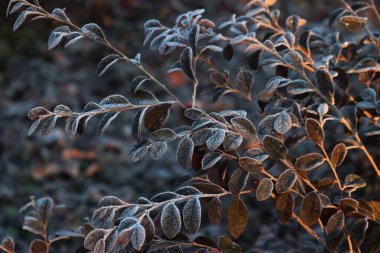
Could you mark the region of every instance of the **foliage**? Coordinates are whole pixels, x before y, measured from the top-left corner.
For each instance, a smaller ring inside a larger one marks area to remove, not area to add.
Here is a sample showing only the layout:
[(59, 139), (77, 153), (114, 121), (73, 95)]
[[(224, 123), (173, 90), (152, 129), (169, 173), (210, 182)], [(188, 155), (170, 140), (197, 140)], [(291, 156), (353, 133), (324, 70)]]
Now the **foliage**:
[[(54, 205), (50, 198), (42, 198), (29, 204), (32, 210), (25, 216), (24, 229), (43, 237), (31, 243), (31, 252), (48, 252), (50, 244), (59, 239), (74, 236), (83, 236), (85, 249), (95, 252), (145, 251), (150, 252), (179, 252), (190, 249), (199, 252), (242, 252), (241, 247), (227, 236), (220, 236), (217, 243), (197, 233), (204, 222), (203, 216), (207, 209), (209, 223), (221, 223), (223, 209), (227, 210), (226, 224), (232, 237), (238, 239), (248, 224), (250, 210), (245, 195), (256, 195), (258, 202), (273, 198), (279, 221), (285, 223), (294, 219), (310, 234), (309, 241), (318, 243), (328, 251), (355, 251), (376, 252), (380, 246), (376, 238), (379, 230), (380, 203), (374, 199), (366, 199), (356, 193), (364, 188), (369, 191), (376, 186), (380, 173), (374, 154), (380, 132), (380, 110), (379, 89), (376, 85), (380, 76), (380, 35), (369, 28), (369, 19), (361, 14), (364, 10), (372, 10), (380, 23), (380, 17), (373, 1), (349, 4), (341, 0), (343, 7), (332, 12), (326, 28), (308, 26), (305, 20), (295, 14), (286, 18), (284, 28), (280, 24), (280, 11), (274, 8), (276, 1), (253, 0), (248, 3), (244, 12), (218, 25), (203, 17), (205, 10), (201, 9), (179, 15), (172, 27), (165, 26), (158, 20), (149, 20), (144, 24), (145, 36), (144, 44), (150, 43), (150, 48), (162, 55), (176, 54), (178, 59), (167, 72), (183, 72), (192, 83), (191, 106), (184, 102), (145, 68), (140, 53), (131, 59), (111, 44), (102, 30), (95, 22), (80, 27), (74, 24), (62, 8), (47, 12), (37, 1), (11, 0), (7, 14), (19, 13), (12, 30), (18, 30), (27, 20), (47, 19), (61, 25), (53, 30), (48, 40), (48, 49), (67, 47), (85, 38), (105, 46), (113, 52), (99, 62), (97, 70), (99, 76), (104, 75), (117, 62), (124, 61), (133, 65), (143, 73), (130, 83), (130, 96), (111, 95), (98, 102), (88, 102), (82, 112), (74, 112), (66, 105), (58, 105), (51, 111), (43, 107), (32, 108), (28, 115), (33, 123), (28, 133), (32, 134), (40, 128), (42, 135), (49, 135), (59, 118), (66, 118), (66, 132), (73, 134), (83, 134), (92, 118), (102, 114), (96, 130), (100, 136), (123, 111), (136, 110), (132, 125), (132, 134), (136, 142), (129, 152), (131, 159), (137, 162), (149, 154), (152, 159), (159, 159), (166, 153), (169, 142), (179, 141), (176, 154), (179, 165), (193, 174), (178, 180), (174, 190), (159, 193), (149, 199), (140, 196), (135, 203), (128, 203), (114, 196), (104, 197), (81, 233), (74, 232), (48, 237), (46, 233), (47, 220)], [(249, 114), (240, 108), (210, 112), (208, 108), (201, 108), (199, 98), (200, 86), (216, 102), (228, 94), (244, 99), (256, 112)], [(165, 123), (174, 107), (179, 107), (192, 124), (172, 128), (166, 127)], [(359, 168), (347, 169), (347, 161), (355, 150), (360, 151), (371, 173), (365, 173)], [(256, 77), (263, 73), (271, 75), (257, 96), (252, 96)], [(143, 89), (150, 82), (165, 91), (170, 99), (158, 99), (151, 90)], [(342, 41), (341, 35), (336, 29), (344, 30), (343, 34), (366, 32), (358, 41)], [(0, 248), (7, 252), (13, 252), (13, 242), (8, 238)], [(237, 53), (247, 55), (248, 62), (233, 62)], [(341, 136), (328, 130), (332, 127), (346, 130)], [(360, 91), (360, 96), (352, 92), (353, 86)], [(207, 79), (199, 73), (210, 73)], [(220, 65), (222, 56), (226, 61)], [(195, 239), (187, 234), (196, 234)]]

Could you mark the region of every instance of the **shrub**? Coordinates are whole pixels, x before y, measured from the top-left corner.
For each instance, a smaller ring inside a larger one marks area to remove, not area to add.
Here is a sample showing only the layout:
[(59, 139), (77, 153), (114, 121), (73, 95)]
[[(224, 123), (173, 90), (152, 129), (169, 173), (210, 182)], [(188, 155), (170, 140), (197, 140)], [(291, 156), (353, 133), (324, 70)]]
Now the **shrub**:
[[(319, 251), (377, 252), (380, 247), (380, 202), (376, 201), (380, 172), (377, 159), (380, 130), (380, 106), (378, 81), (380, 76), (380, 34), (370, 28), (369, 19), (361, 14), (366, 10), (374, 13), (374, 22), (380, 22), (380, 16), (373, 1), (350, 4), (341, 0), (342, 7), (332, 12), (326, 25), (313, 26), (297, 15), (292, 15), (280, 22), (280, 11), (274, 8), (275, 1), (253, 0), (248, 3), (244, 12), (217, 26), (203, 15), (205, 10), (199, 9), (178, 16), (173, 26), (165, 26), (158, 20), (149, 20), (144, 24), (145, 44), (162, 55), (178, 54), (178, 60), (167, 72), (182, 71), (192, 84), (191, 104), (179, 97), (145, 68), (140, 54), (129, 58), (110, 43), (101, 28), (93, 22), (80, 27), (73, 23), (62, 9), (57, 8), (48, 13), (37, 1), (11, 0), (7, 13), (19, 13), (13, 28), (17, 30), (26, 20), (47, 19), (61, 25), (53, 30), (48, 40), (48, 48), (67, 47), (83, 39), (91, 40), (113, 51), (99, 62), (97, 70), (100, 77), (117, 62), (126, 61), (141, 71), (141, 76), (136, 76), (130, 84), (130, 96), (111, 95), (98, 102), (89, 102), (81, 112), (74, 112), (66, 105), (58, 105), (52, 110), (41, 107), (31, 109), (28, 115), (33, 122), (29, 134), (41, 129), (42, 135), (48, 135), (60, 118), (66, 119), (66, 132), (73, 134), (83, 134), (93, 116), (101, 116), (97, 128), (98, 135), (103, 134), (114, 119), (123, 111), (135, 111), (132, 127), (132, 134), (136, 141), (129, 154), (132, 160), (137, 162), (149, 154), (153, 160), (165, 155), (169, 143), (178, 141), (177, 156), (179, 165), (188, 170), (190, 175), (179, 179), (173, 191), (161, 192), (149, 199), (140, 196), (135, 203), (128, 203), (114, 196), (103, 197), (89, 223), (79, 232), (57, 233), (56, 237), (48, 238), (43, 228), (53, 205), (52, 199), (46, 198), (31, 202), (32, 211), (25, 217), (25, 229), (43, 236), (31, 244), (31, 252), (48, 252), (49, 245), (56, 240), (82, 235), (85, 249), (95, 252), (145, 251), (150, 252), (243, 252), (236, 241), (244, 231), (251, 211), (246, 204), (255, 195), (258, 201), (273, 199), (279, 222), (286, 223), (294, 219), (310, 235), (304, 243), (303, 249), (315, 248)], [(220, 224), (226, 207), (226, 225), (231, 236), (220, 236), (217, 242), (197, 233), (203, 224)], [(206, 106), (199, 101), (200, 88), (216, 103), (226, 95), (233, 100), (244, 100), (246, 104), (236, 103), (236, 107), (221, 111), (210, 111), (214, 105)], [(171, 129), (164, 125), (173, 107), (178, 107), (191, 123)], [(148, 83), (157, 85), (168, 96), (160, 100), (146, 88)], [(8, 238), (0, 249), (13, 253), (13, 242)], [(237, 54), (243, 54), (248, 61), (235, 60)], [(264, 87), (259, 83), (266, 79)], [(207, 209), (208, 221), (204, 218)], [(196, 239), (188, 234), (197, 234)]]

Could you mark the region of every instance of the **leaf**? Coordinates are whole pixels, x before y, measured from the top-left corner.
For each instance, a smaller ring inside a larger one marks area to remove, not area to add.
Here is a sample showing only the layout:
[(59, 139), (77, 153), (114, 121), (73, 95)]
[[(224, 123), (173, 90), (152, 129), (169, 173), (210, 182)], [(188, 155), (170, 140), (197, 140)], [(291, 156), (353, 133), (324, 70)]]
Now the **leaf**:
[(363, 242), (365, 238), (366, 232), (368, 228), (368, 223), (367, 219), (363, 218), (356, 220), (354, 224), (352, 226), (350, 232), (350, 237), (352, 242), (352, 246), (355, 248), (358, 248)]
[(133, 162), (136, 162), (140, 160), (148, 153), (150, 145), (150, 142), (146, 141), (142, 141), (141, 143), (136, 143), (130, 150), (128, 155), (131, 157)]
[(145, 108), (136, 112), (136, 113), (133, 118), (131, 127), (133, 136), (136, 141), (139, 142), (141, 141), (142, 123), (144, 121), (145, 115), (148, 109), (146, 108)]
[(345, 158), (347, 154), (347, 149), (345, 145), (346, 144), (340, 143), (334, 147), (331, 157), (331, 162), (334, 167), (335, 168), (340, 165), (341, 165)]
[(85, 238), (84, 243), (84, 247), (89, 250), (94, 250), (95, 246), (96, 246), (97, 242), (103, 238), (107, 232), (106, 230), (102, 229), (93, 229)]
[(136, 250), (140, 250), (144, 244), (146, 235), (145, 230), (143, 226), (139, 224), (137, 224), (134, 229), (131, 235), (131, 241), (132, 245)]
[(137, 89), (138, 91), (139, 89), (145, 82), (149, 80), (146, 76), (138, 76), (134, 78), (131, 83), (130, 88), (133, 93), (136, 93)]
[(314, 89), (310, 87), (309, 88), (309, 84), (303, 80), (293, 80), (287, 87), (287, 92), (291, 94), (298, 95), (306, 93), (314, 92)]
[(224, 47), (223, 51), (223, 55), (226, 60), (229, 61), (232, 59), (233, 55), (233, 46), (229, 43)]
[(289, 222), (293, 214), (294, 206), (295, 202), (294, 198), (291, 193), (287, 192), (289, 193), (281, 194), (276, 200), (276, 206), (275, 206), (278, 216), (279, 220), (284, 223), (285, 223)]
[(209, 137), (206, 141), (206, 144), (209, 150), (212, 151), (216, 150), (224, 141), (225, 135), (225, 131), (221, 129), (217, 129), (213, 134), (213, 135)]
[(205, 170), (210, 168), (214, 166), (217, 162), (221, 160), (222, 156), (223, 155), (217, 152), (210, 152), (203, 157), (202, 162), (202, 169)]
[(263, 147), (264, 149), (272, 159), (277, 160), (281, 160), (286, 158), (288, 152), (286, 146), (278, 139), (272, 136), (268, 135), (266, 135), (263, 140)]
[(177, 160), (182, 167), (186, 169), (190, 169), (192, 164), (192, 158), (194, 150), (194, 143), (192, 139), (187, 136), (183, 138), (182, 138), (180, 142), (179, 143), (176, 155), (177, 155)]
[(297, 170), (302, 170), (309, 171), (314, 169), (318, 167), (324, 163), (325, 161), (325, 157), (318, 153), (311, 153), (306, 155), (298, 157), (295, 163), (295, 166)]
[(242, 253), (242, 251), (241, 247), (233, 242), (227, 237), (222, 236), (218, 238), (218, 245), (221, 251), (221, 253)]
[(24, 217), (24, 221), (22, 227), (22, 229), (26, 230), (34, 234), (41, 235), (45, 234), (44, 233), (44, 225), (41, 221), (34, 217), (28, 215)]
[(235, 117), (231, 119), (231, 123), (234, 127), (237, 130), (242, 134), (254, 140), (257, 140), (256, 128), (255, 127), (251, 121), (246, 118), (242, 117)]
[(58, 116), (52, 116), (45, 120), (45, 121), (42, 126), (42, 129), (41, 134), (43, 136), (47, 136), (53, 129), (56, 123)]
[(130, 96), (130, 102), (135, 105), (151, 105), (155, 104), (159, 102), (155, 96), (150, 92), (146, 90), (138, 90), (138, 91)]
[(246, 186), (249, 174), (245, 171), (239, 168), (234, 171), (229, 180), (228, 185), (230, 192), (236, 195), (238, 195), (245, 187)]
[(112, 108), (110, 109), (117, 108), (125, 108), (130, 106), (130, 104), (128, 100), (123, 96), (117, 94), (115, 95), (111, 95), (103, 99), (99, 104), (102, 108)]
[(180, 64), (183, 71), (189, 78), (193, 80), (195, 79), (193, 67), (193, 49), (192, 51), (191, 47), (186, 47), (182, 52), (180, 58)]
[(213, 198), (210, 202), (208, 206), (208, 212), (209, 222), (212, 224), (220, 224), (222, 212), (222, 205), (220, 200), (218, 199), (220, 198)]
[(97, 67), (98, 76), (102, 76), (109, 68), (119, 60), (121, 59), (121, 56), (116, 54), (110, 54), (102, 59), (99, 63)]
[(94, 225), (95, 227), (99, 228), (103, 228), (105, 229), (110, 228), (111, 225), (115, 216), (115, 208), (112, 206), (104, 206), (106, 207), (101, 207), (94, 212), (92, 216), (91, 221)]
[(197, 146), (201, 146), (205, 144), (207, 139), (211, 136), (213, 132), (212, 129), (208, 128), (204, 128), (202, 129), (194, 131), (191, 137), (194, 142), (194, 145)]
[(96, 41), (106, 40), (104, 34), (102, 30), (97, 24), (93, 23), (89, 23), (89, 24), (84, 25), (81, 30), (82, 30), (83, 34)]
[(156, 160), (162, 157), (166, 152), (168, 147), (166, 142), (155, 142), (151, 144), (150, 147), (149, 151), (151, 156), (153, 160)]
[(30, 245), (30, 252), (33, 253), (47, 253), (48, 251), (48, 245), (43, 241), (39, 239), (34, 239)]
[(323, 147), (324, 137), (324, 132), (322, 127), (319, 122), (313, 119), (309, 118), (306, 121), (305, 125), (307, 136), (308, 134), (309, 139), (317, 145), (321, 147)]
[(236, 239), (240, 236), (240, 234), (244, 231), (248, 221), (248, 213), (247, 209), (245, 205), (240, 198), (237, 197), (229, 204), (227, 212), (227, 219), (228, 229), (231, 235)]
[(160, 222), (162, 229), (165, 235), (170, 239), (176, 236), (179, 232), (181, 228), (181, 219), (180, 212), (176, 205), (172, 202), (166, 204), (162, 212)]
[(285, 171), (279, 176), (275, 186), (276, 187), (276, 191), (281, 194), (282, 193), (284, 193), (289, 192), (297, 180), (297, 175), (290, 169), (288, 169)]
[(364, 179), (359, 176), (355, 174), (348, 174), (345, 178), (344, 183), (345, 184), (343, 184), (345, 188), (352, 188), (356, 189), (365, 187), (366, 185), (366, 183)]
[(178, 188), (175, 192), (178, 194), (187, 196), (190, 195), (198, 195), (202, 193), (197, 189), (195, 187), (189, 186), (185, 186)]
[(263, 167), (261, 162), (250, 157), (240, 157), (239, 160), (239, 165), (242, 166), (240, 167), (246, 171), (246, 172), (256, 174), (254, 173), (259, 173), (262, 171)]
[(30, 11), (22, 11), (19, 15), (15, 22), (13, 26), (13, 31), (15, 31), (24, 23), (26, 19), (31, 13)]
[(11, 4), (11, 3), (10, 1), (6, 14), (7, 17), (12, 14), (16, 12), (21, 9), (21, 8), (25, 6), (26, 5), (22, 2), (17, 2), (14, 4), (13, 4), (12, 8), (10, 8)]
[(254, 80), (254, 76), (253, 73), (247, 70), (242, 69), (242, 70), (239, 71), (236, 77), (237, 83), (238, 84), (237, 87), (241, 95), (245, 97), (246, 99), (251, 100), (251, 91)]
[(110, 123), (118, 116), (120, 112), (112, 112), (105, 114), (100, 121), (97, 128), (97, 132), (99, 136), (103, 134), (105, 130), (109, 127)]
[(278, 134), (284, 134), (289, 131), (292, 127), (292, 120), (290, 116), (287, 112), (284, 111), (277, 115), (275, 122), (274, 120), (274, 128)]
[(265, 178), (260, 182), (256, 191), (256, 197), (258, 201), (263, 201), (270, 197), (273, 189), (274, 187), (272, 180), (269, 179), (269, 178)]
[(243, 140), (241, 135), (239, 134), (234, 133), (230, 133), (226, 135), (223, 142), (223, 147), (224, 151), (228, 152), (231, 151), (238, 149), (241, 144)]
[(48, 115), (52, 112), (50, 112), (46, 109), (43, 107), (38, 107), (31, 109), (28, 113), (28, 115), (29, 119), (33, 120), (37, 120), (39, 117)]
[(301, 74), (304, 72), (303, 61), (301, 54), (296, 51), (290, 51), (286, 53), (285, 52), (284, 58), (285, 62), (293, 68), (295, 72)]
[(345, 213), (339, 212), (331, 216), (328, 221), (326, 227), (326, 235), (328, 239), (336, 238), (342, 231), (345, 223), (345, 219), (344, 214)]
[(174, 104), (168, 103), (163, 103), (156, 106), (150, 107), (146, 113), (146, 115), (144, 119), (144, 125), (147, 130), (152, 132), (153, 131), (160, 129), (164, 124), (170, 114), (170, 110), (173, 105)]
[(122, 205), (126, 204), (125, 202), (118, 198), (114, 196), (106, 196), (102, 198), (101, 198), (98, 203), (98, 207), (113, 206)]
[(59, 44), (62, 40), (70, 31), (69, 27), (67, 26), (62, 26), (53, 30), (50, 35), (48, 41), (48, 49), (51, 50), (59, 45)]
[(82, 34), (83, 33), (75, 32), (70, 32), (63, 38), (62, 43), (63, 47), (67, 47), (73, 44), (84, 37)]
[(68, 19), (68, 18), (65, 13), (64, 10), (63, 10), (59, 8), (55, 8), (52, 12), (51, 14), (57, 18), (62, 20), (67, 21)]
[(349, 15), (348, 16), (344, 16), (339, 19), (340, 23), (342, 23), (346, 30), (355, 33), (359, 32), (365, 23), (367, 23), (367, 21), (368, 19), (364, 17), (361, 17)]
[(185, 112), (185, 116), (188, 118), (193, 120), (197, 120), (201, 118), (205, 115), (206, 112), (203, 110), (196, 108), (189, 108), (191, 109), (186, 109)]
[(307, 225), (310, 226), (316, 223), (320, 217), (323, 205), (320, 197), (318, 193), (313, 191), (306, 194), (304, 198), (301, 203), (301, 207), (300, 216), (301, 220)]
[(333, 105), (334, 103), (334, 98), (335, 90), (332, 78), (328, 72), (324, 70), (320, 69), (318, 71), (317, 69), (315, 80), (317, 89), (319, 90), (321, 94), (327, 98)]
[(48, 220), (51, 215), (54, 205), (54, 203), (52, 199), (48, 197), (43, 197), (45, 198), (40, 198), (36, 201), (36, 205), (38, 212), (39, 218), (43, 223), (47, 223)]
[(339, 17), (340, 16), (345, 12), (347, 11), (343, 8), (338, 8), (340, 9), (337, 9), (330, 14), (328, 22), (329, 28), (333, 27), (332, 26)]
[(154, 238), (155, 234), (155, 228), (153, 220), (151, 219), (149, 215), (145, 215), (141, 222), (141, 225), (144, 227), (145, 231), (145, 243), (147, 244), (151, 242)]
[(201, 205), (199, 199), (200, 198), (194, 197), (187, 201), (183, 209), (183, 222), (185, 227), (187, 231), (191, 233), (195, 233), (199, 230), (201, 223)]
[(172, 130), (168, 128), (163, 128), (158, 130), (157, 130), (152, 133), (150, 137), (150, 140), (155, 141), (161, 141), (167, 142), (175, 140), (177, 136), (176, 133)]
[(169, 200), (171, 200), (179, 197), (179, 194), (172, 192), (162, 192), (155, 195), (151, 198), (151, 202), (158, 202), (156, 203), (163, 202)]

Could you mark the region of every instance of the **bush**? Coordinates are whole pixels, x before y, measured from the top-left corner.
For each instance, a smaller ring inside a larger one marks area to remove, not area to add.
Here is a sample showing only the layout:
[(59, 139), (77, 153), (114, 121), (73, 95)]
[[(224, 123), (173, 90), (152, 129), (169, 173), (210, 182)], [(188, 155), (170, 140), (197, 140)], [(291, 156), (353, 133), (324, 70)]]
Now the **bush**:
[[(362, 13), (367, 10), (374, 14), (374, 22), (380, 22), (380, 16), (373, 1), (349, 4), (341, 0), (342, 7), (332, 12), (326, 24), (311, 24), (297, 15), (292, 15), (281, 21), (280, 11), (274, 8), (276, 1), (251, 0), (241, 15), (233, 15), (231, 19), (218, 25), (203, 17), (205, 10), (199, 9), (179, 15), (172, 27), (165, 26), (158, 20), (149, 20), (144, 24), (145, 44), (150, 43), (150, 48), (162, 55), (178, 54), (178, 59), (167, 72), (182, 72), (191, 80), (193, 93), (182, 100), (144, 66), (143, 56), (128, 57), (109, 42), (105, 34), (97, 24), (90, 23), (80, 27), (73, 23), (62, 9), (57, 8), (48, 13), (37, 1), (11, 0), (7, 14), (19, 13), (12, 30), (16, 30), (28, 20), (47, 19), (61, 25), (53, 30), (48, 40), (48, 48), (67, 47), (83, 39), (91, 40), (113, 51), (99, 62), (97, 70), (100, 77), (118, 62), (124, 61), (135, 66), (142, 73), (131, 81), (129, 96), (115, 95), (108, 96), (98, 103), (88, 102), (82, 112), (73, 112), (68, 106), (58, 105), (52, 110), (41, 107), (32, 108), (27, 116), (33, 121), (29, 135), (40, 129), (43, 136), (49, 134), (60, 117), (66, 119), (66, 132), (73, 134), (83, 134), (93, 116), (101, 116), (97, 128), (98, 135), (103, 134), (114, 119), (125, 111), (135, 111), (132, 127), (132, 134), (136, 141), (129, 154), (132, 160), (137, 162), (149, 154), (154, 160), (164, 156), (170, 143), (178, 141), (176, 157), (180, 166), (189, 171), (189, 175), (179, 179), (173, 190), (159, 193), (149, 199), (140, 196), (135, 203), (128, 203), (114, 196), (103, 197), (89, 223), (84, 224), (81, 228), (47, 235), (47, 225), (51, 213), (57, 207), (50, 198), (32, 199), (25, 209), (30, 209), (24, 219), (23, 228), (42, 237), (33, 241), (30, 246), (31, 252), (48, 252), (51, 244), (62, 239), (82, 236), (84, 249), (99, 253), (104, 252), (243, 252), (237, 241), (245, 229), (252, 209), (247, 204), (255, 194), (257, 201), (272, 200), (280, 222), (296, 221), (308, 234), (298, 246), (299, 250), (339, 252), (377, 252), (380, 248), (379, 238), (380, 208), (378, 184), (380, 175), (378, 153), (380, 122), (379, 78), (380, 74), (380, 34), (376, 33)], [(226, 216), (226, 225), (231, 236), (220, 236), (215, 243), (208, 235), (200, 235), (199, 230), (202, 226), (221, 223), (222, 216)], [(182, 126), (180, 120), (170, 129), (165, 123), (175, 107), (187, 118), (189, 123)], [(217, 102), (226, 96), (234, 102), (229, 110), (214, 111)], [(167, 95), (159, 100), (152, 90), (147, 90), (148, 84), (155, 84)], [(8, 237), (0, 248), (6, 252), (14, 252), (14, 243)], [(206, 105), (210, 96), (215, 104)], [(200, 99), (199, 93), (207, 94)]]

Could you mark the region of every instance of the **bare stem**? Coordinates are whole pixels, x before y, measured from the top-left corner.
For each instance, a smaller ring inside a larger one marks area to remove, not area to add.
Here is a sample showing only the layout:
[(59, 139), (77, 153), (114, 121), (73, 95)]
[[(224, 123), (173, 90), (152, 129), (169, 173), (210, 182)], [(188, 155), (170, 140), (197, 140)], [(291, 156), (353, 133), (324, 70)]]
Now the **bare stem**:
[(322, 151), (332, 171), (337, 182), (338, 186), (341, 191), (343, 190), (341, 183), (341, 182), (338, 175), (336, 171), (336, 169), (332, 163), (326, 151), (323, 146), (319, 146), (319, 147)]
[(378, 11), (376, 6), (374, 0), (370, 0), (371, 5), (374, 12), (379, 22), (380, 22), (380, 15), (379, 11)]

